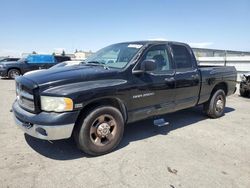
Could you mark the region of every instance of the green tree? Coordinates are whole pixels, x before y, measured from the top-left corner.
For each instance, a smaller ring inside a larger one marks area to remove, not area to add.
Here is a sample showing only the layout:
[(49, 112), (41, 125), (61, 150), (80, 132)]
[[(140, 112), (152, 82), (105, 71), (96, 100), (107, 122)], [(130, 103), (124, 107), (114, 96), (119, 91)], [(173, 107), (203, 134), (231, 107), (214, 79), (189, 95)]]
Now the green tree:
[(37, 54), (34, 50), (32, 53), (33, 54)]
[(65, 51), (63, 50), (61, 55), (64, 56), (65, 56)]

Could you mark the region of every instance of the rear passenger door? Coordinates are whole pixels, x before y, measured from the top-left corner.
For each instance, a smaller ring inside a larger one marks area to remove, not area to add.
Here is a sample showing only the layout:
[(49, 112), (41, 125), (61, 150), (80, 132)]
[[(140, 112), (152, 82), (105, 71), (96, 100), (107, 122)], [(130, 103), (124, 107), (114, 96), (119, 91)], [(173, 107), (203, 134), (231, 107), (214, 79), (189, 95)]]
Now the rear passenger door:
[(175, 105), (175, 110), (178, 110), (194, 106), (197, 103), (199, 94), (200, 86), (200, 75), (199, 71), (197, 67), (196, 61), (190, 48), (186, 47), (185, 45), (177, 44), (170, 44), (172, 54), (173, 62), (174, 60), (176, 70), (175, 75), (175, 101), (176, 107)]

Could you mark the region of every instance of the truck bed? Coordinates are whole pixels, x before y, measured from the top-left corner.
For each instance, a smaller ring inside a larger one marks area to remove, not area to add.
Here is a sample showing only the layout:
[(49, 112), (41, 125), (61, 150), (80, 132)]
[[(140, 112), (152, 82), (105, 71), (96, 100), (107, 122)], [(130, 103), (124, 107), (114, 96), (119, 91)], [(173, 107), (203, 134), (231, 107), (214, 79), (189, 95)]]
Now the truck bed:
[(230, 95), (234, 93), (235, 89), (236, 80), (237, 74), (237, 72), (234, 66), (198, 66), (200, 70), (201, 76), (201, 81), (200, 98), (198, 103), (201, 104), (205, 102), (209, 99), (211, 93), (215, 85), (221, 83), (225, 85), (227, 91), (226, 95)]

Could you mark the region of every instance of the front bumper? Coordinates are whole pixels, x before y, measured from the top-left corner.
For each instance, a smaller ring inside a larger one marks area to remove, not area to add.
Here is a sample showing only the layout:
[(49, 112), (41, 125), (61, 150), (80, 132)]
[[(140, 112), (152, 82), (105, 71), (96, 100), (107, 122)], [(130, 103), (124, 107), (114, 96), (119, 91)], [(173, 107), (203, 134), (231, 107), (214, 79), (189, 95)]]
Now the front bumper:
[(14, 119), (18, 127), (22, 129), (23, 131), (29, 135), (40, 139), (49, 140), (54, 140), (65, 139), (71, 137), (73, 129), (79, 113), (78, 111), (59, 113), (52, 113), (42, 112), (38, 114), (34, 114), (26, 111), (19, 106), (17, 102), (18, 101), (15, 101), (12, 108), (13, 109)]

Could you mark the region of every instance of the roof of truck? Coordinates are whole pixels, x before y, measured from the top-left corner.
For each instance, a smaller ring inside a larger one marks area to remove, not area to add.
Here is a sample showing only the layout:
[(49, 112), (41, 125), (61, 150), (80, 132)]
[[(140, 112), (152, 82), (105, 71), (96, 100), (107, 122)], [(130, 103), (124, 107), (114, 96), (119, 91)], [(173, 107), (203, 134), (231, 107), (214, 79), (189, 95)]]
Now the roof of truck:
[(167, 44), (171, 43), (183, 45), (188, 45), (188, 44), (180, 42), (172, 41), (157, 40), (142, 40), (140, 41), (134, 41), (120, 42), (123, 43), (133, 43), (131, 44), (137, 43), (145, 45), (147, 44), (151, 45), (149, 44), (164, 44), (168, 43)]

